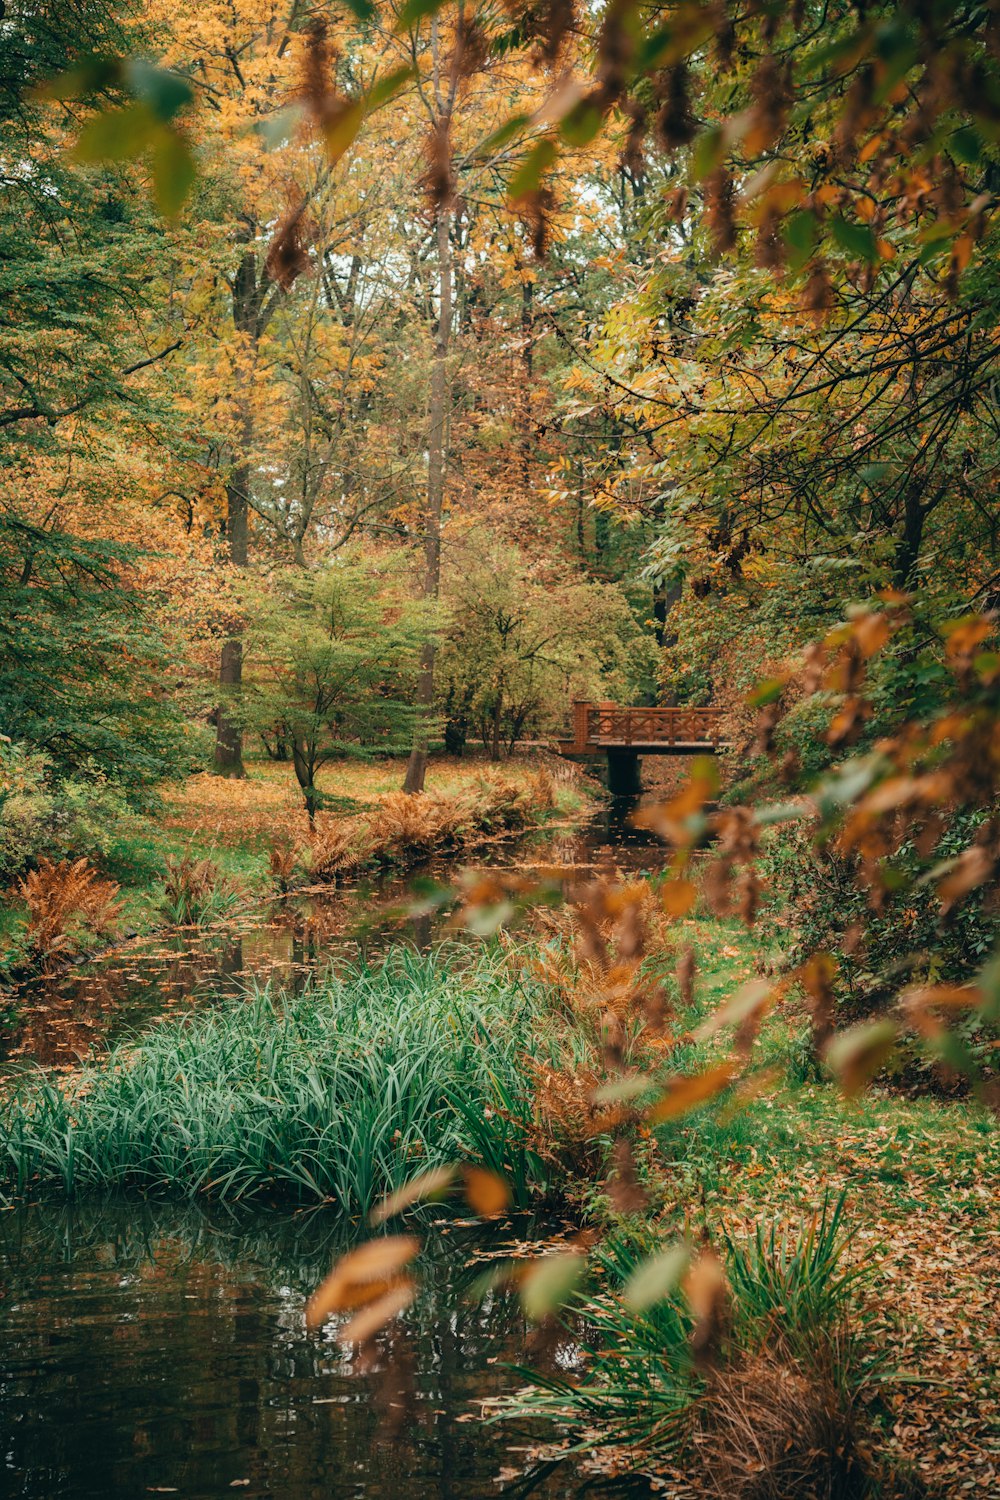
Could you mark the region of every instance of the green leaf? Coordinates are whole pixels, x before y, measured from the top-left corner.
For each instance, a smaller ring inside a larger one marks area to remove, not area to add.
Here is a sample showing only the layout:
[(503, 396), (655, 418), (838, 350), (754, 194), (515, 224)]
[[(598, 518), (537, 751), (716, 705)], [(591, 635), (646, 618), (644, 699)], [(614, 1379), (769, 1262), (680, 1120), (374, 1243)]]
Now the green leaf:
[(165, 127), (158, 138), (154, 147), (152, 159), (152, 172), (154, 195), (158, 209), (166, 217), (173, 217), (178, 213), (186, 198), (196, 177), (196, 165), (188, 144), (176, 129)]
[(508, 189), (510, 197), (515, 200), (531, 193), (536, 190), (543, 175), (552, 165), (557, 155), (556, 143), (550, 138), (546, 137), (536, 143), (510, 180)]
[(164, 127), (145, 103), (135, 103), (119, 109), (103, 111), (92, 118), (82, 129), (73, 153), (76, 159), (85, 162), (120, 161), (134, 159), (149, 147)]
[(786, 822), (801, 820), (809, 816), (809, 809), (801, 803), (789, 802), (762, 805), (755, 810), (754, 820), (758, 827), (764, 827)]
[(919, 47), (910, 29), (904, 21), (895, 20), (879, 27), (875, 37), (875, 50), (881, 64), (874, 96), (879, 101), (887, 99), (899, 81), (918, 63), (920, 54)]
[(75, 66), (43, 82), (35, 91), (37, 97), (57, 100), (78, 99), (114, 86), (122, 82), (123, 66), (121, 58), (111, 56), (93, 55), (83, 59)]
[(523, 113), (512, 116), (480, 142), (475, 151), (477, 157), (487, 156), (508, 143), (529, 123), (530, 118), (528, 114)]
[(536, 1321), (565, 1304), (583, 1277), (587, 1264), (586, 1256), (573, 1252), (547, 1255), (538, 1260), (522, 1281), (521, 1290), (522, 1305), (527, 1316)]
[(189, 81), (178, 73), (157, 67), (140, 59), (130, 59), (125, 65), (124, 73), (125, 81), (138, 100), (144, 102), (158, 119), (167, 122), (193, 99), (193, 90)]
[(622, 1294), (624, 1302), (635, 1311), (642, 1312), (667, 1297), (676, 1290), (687, 1270), (690, 1260), (689, 1249), (682, 1244), (677, 1244), (643, 1261), (631, 1274), (625, 1284)]
[(816, 216), (811, 210), (801, 209), (792, 214), (783, 227), (782, 234), (789, 251), (789, 260), (792, 270), (798, 270), (808, 260), (816, 245), (818, 238), (818, 222)]
[(616, 1079), (602, 1085), (595, 1090), (592, 1097), (595, 1104), (607, 1104), (631, 1101), (650, 1091), (655, 1081), (647, 1075), (635, 1074)]
[(716, 21), (710, 7), (688, 5), (679, 8), (668, 22), (659, 26), (642, 40), (636, 59), (636, 73), (642, 73), (676, 63), (688, 57), (715, 33)]
[(890, 1057), (894, 1049), (897, 1034), (895, 1025), (890, 1020), (876, 1020), (855, 1026), (834, 1036), (826, 1048), (825, 1059), (846, 1093), (851, 1096), (859, 1094)]
[(761, 681), (747, 696), (748, 706), (759, 708), (777, 701), (781, 696), (787, 684), (784, 677), (773, 677)]
[(982, 137), (972, 126), (964, 126), (952, 132), (947, 141), (948, 151), (961, 162), (968, 165), (976, 165), (980, 160), (984, 145)]
[(407, 65), (392, 71), (376, 82), (365, 97), (365, 108), (368, 114), (394, 98), (408, 82), (412, 81), (415, 75), (414, 67)]
[(576, 147), (582, 147), (590, 143), (597, 135), (601, 127), (603, 117), (601, 111), (582, 99), (563, 119), (560, 124), (560, 133), (567, 144)]
[(445, 0), (408, 0), (400, 12), (397, 23), (397, 30), (405, 30), (418, 23), (421, 19), (437, 13), (445, 5)]
[(295, 134), (303, 118), (303, 112), (300, 106), (294, 105), (254, 123), (253, 130), (261, 139), (266, 150), (274, 150), (290, 141)]
[[(862, 58), (868, 50), (872, 37), (872, 28), (870, 24), (866, 24), (856, 31), (829, 43), (817, 47), (811, 54), (802, 70), (802, 77), (814, 76), (823, 71), (831, 64), (840, 64), (845, 71)], [(839, 67), (833, 71), (842, 71)]]
[(878, 252), (875, 237), (869, 226), (848, 220), (840, 215), (835, 215), (831, 221), (831, 228), (835, 242), (852, 256), (859, 257), (871, 263), (878, 260)]
[(713, 126), (699, 134), (694, 143), (690, 175), (693, 181), (698, 182), (702, 181), (718, 168), (723, 158), (725, 145), (722, 127)]
[(348, 8), (360, 21), (367, 21), (372, 19), (376, 13), (376, 8), (372, 0), (344, 0)]

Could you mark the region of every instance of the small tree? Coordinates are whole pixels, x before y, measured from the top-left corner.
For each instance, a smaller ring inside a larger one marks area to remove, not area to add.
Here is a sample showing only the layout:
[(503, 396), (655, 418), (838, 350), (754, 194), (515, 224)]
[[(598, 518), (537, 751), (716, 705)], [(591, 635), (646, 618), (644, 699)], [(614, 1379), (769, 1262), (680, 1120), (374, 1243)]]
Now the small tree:
[(339, 560), (314, 571), (285, 570), (258, 587), (254, 633), (248, 643), (248, 678), (243, 700), (243, 726), (265, 735), (281, 724), (312, 828), (320, 799), (316, 783), (317, 772), (327, 761), (353, 748), (384, 749), (402, 743), (412, 731), (414, 687), (420, 649), (431, 633), (428, 613), (406, 597), (394, 559), (375, 561)]
[(471, 560), (447, 590), (451, 618), (439, 656), (439, 696), (447, 719), (446, 742), (453, 751), (461, 747), (470, 727), (475, 727), (494, 760), (529, 729), (546, 730), (561, 724), (572, 697), (608, 694), (632, 695), (652, 665), (652, 640), (644, 637), (621, 590), (615, 586), (539, 573), (528, 560), (507, 548), (495, 548)]

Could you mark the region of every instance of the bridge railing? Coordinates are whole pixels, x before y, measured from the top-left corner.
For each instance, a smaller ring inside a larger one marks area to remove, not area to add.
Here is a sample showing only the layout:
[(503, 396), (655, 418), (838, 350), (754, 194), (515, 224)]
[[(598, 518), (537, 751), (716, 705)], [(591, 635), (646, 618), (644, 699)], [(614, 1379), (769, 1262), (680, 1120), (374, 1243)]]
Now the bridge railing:
[(590, 708), (587, 717), (587, 738), (593, 743), (629, 746), (635, 744), (713, 743), (720, 737), (721, 713), (716, 709), (683, 707), (645, 708), (599, 706)]
[(572, 739), (561, 743), (567, 752), (585, 753), (589, 749), (636, 745), (669, 744), (714, 745), (722, 742), (722, 715), (719, 709), (680, 706), (642, 708), (603, 703), (576, 702), (573, 706)]

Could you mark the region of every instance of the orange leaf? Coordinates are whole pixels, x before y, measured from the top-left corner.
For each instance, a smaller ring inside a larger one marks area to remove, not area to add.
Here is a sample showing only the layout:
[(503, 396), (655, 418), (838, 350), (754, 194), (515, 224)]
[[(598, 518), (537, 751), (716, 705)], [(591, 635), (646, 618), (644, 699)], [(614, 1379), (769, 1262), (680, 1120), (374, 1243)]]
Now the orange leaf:
[(305, 1312), (306, 1326), (312, 1329), (321, 1326), (331, 1312), (347, 1310), (380, 1295), (386, 1282), (390, 1282), (420, 1249), (420, 1240), (413, 1236), (391, 1236), (368, 1242), (340, 1258), (332, 1270), (309, 1299)]
[(697, 891), (694, 882), (684, 879), (666, 881), (661, 890), (661, 899), (664, 911), (669, 915), (675, 917), (683, 917), (691, 910), (695, 903)]
[(977, 986), (933, 985), (910, 987), (901, 997), (901, 1007), (923, 1035), (932, 1037), (941, 1033), (943, 1025), (932, 1012), (939, 1010), (965, 1010), (982, 1005), (985, 998), (984, 991)]
[(896, 1039), (896, 1028), (890, 1020), (879, 1020), (858, 1025), (836, 1035), (830, 1040), (824, 1052), (825, 1060), (836, 1075), (845, 1094), (852, 1097), (861, 1093), (892, 1053)]
[(452, 1183), (455, 1175), (455, 1166), (449, 1165), (429, 1170), (415, 1177), (385, 1198), (372, 1210), (369, 1221), (373, 1225), (381, 1224), (415, 1202), (441, 1197)]
[(363, 1344), (376, 1332), (411, 1303), (416, 1293), (416, 1285), (411, 1279), (407, 1278), (398, 1282), (391, 1290), (360, 1312), (338, 1331), (338, 1337), (343, 1344)]
[(504, 1178), (483, 1168), (467, 1166), (463, 1168), (465, 1186), (465, 1195), (468, 1203), (473, 1212), (484, 1217), (494, 1216), (503, 1212), (511, 1205), (511, 1195), (509, 1186)]
[(725, 1026), (743, 1024), (754, 1018), (760, 1018), (768, 1011), (778, 995), (779, 989), (765, 980), (755, 979), (743, 985), (693, 1032), (695, 1040), (702, 1040), (713, 1035)]
[(701, 1074), (678, 1078), (670, 1082), (666, 1090), (648, 1112), (647, 1119), (652, 1123), (659, 1123), (677, 1118), (722, 1092), (732, 1080), (735, 1071), (733, 1062), (728, 1060)]

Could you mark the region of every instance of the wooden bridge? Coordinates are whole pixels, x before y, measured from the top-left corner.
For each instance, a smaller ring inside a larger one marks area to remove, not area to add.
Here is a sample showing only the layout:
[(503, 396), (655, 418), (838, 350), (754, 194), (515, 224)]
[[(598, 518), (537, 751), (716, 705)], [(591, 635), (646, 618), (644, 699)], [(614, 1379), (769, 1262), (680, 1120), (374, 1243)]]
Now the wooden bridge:
[(572, 706), (571, 738), (556, 741), (554, 747), (559, 754), (571, 759), (588, 760), (607, 755), (609, 788), (613, 793), (630, 795), (640, 792), (640, 757), (646, 755), (684, 755), (713, 754), (726, 746), (721, 727), (721, 711), (710, 708), (674, 707), (631, 707), (608, 703), (575, 701)]

